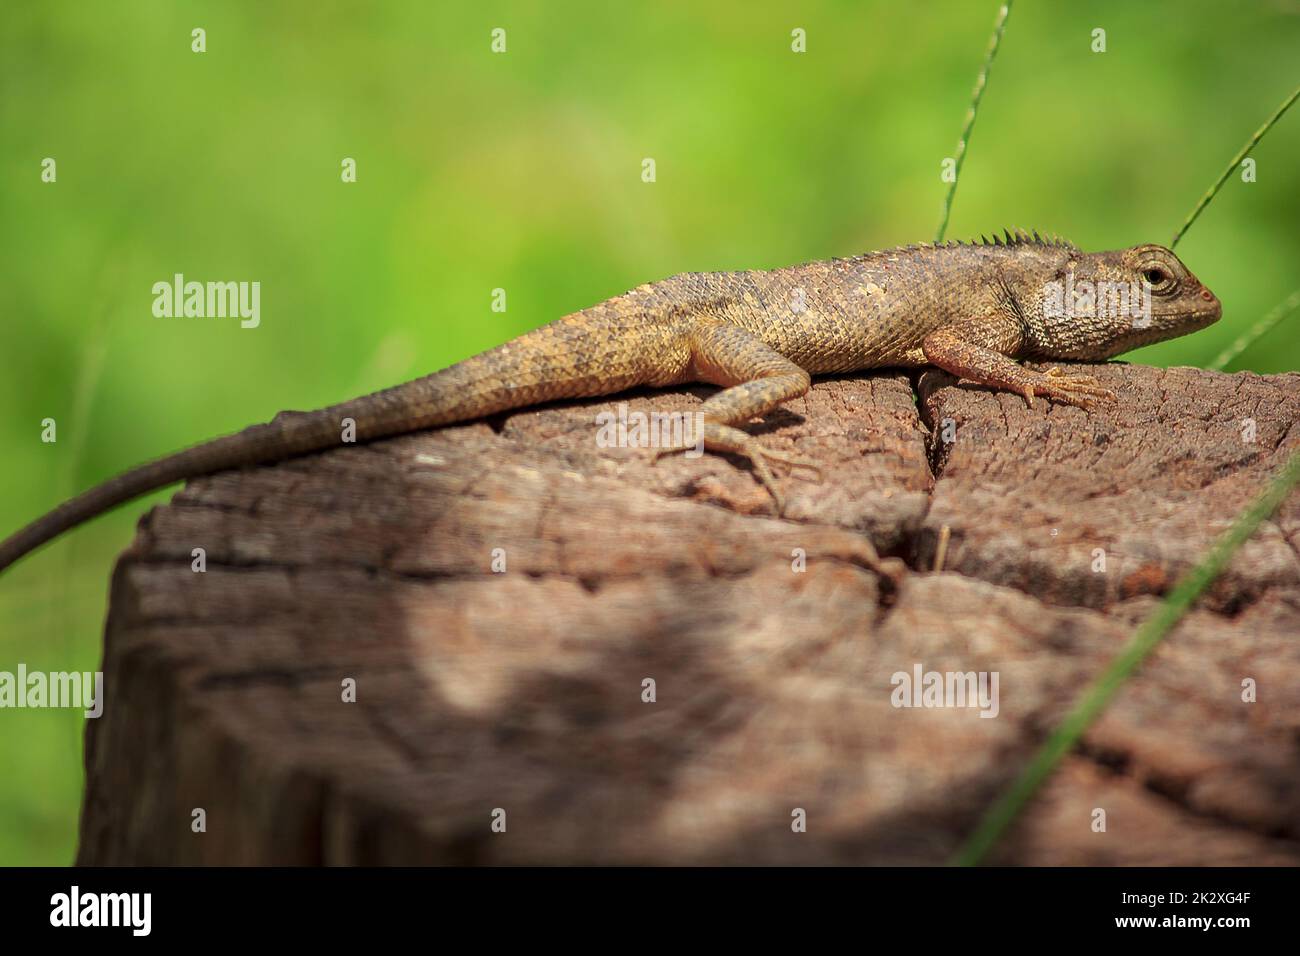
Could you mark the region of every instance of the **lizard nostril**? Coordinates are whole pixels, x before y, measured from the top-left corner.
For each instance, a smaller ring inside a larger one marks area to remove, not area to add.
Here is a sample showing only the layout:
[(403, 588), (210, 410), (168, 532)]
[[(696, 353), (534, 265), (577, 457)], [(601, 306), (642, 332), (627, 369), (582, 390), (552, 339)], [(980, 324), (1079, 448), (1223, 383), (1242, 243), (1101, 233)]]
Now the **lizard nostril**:
[(1208, 288), (1202, 287), (1200, 294), (1202, 299), (1208, 301), (1212, 299), (1213, 295)]

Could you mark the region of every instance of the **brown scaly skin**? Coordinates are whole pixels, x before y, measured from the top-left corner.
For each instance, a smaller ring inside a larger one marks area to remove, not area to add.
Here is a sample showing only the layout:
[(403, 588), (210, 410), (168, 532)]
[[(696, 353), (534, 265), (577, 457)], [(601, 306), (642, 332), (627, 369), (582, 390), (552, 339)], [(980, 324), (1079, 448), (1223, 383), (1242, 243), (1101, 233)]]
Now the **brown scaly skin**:
[[(1169, 250), (1155, 245), (1088, 254), (1063, 241), (1009, 232), (991, 242), (920, 245), (766, 271), (682, 274), (650, 284), (564, 318), (432, 375), (312, 413), (290, 413), (135, 468), (72, 499), (0, 544), (0, 570), (69, 528), (148, 491), (203, 474), (276, 461), (341, 445), (344, 419), (354, 419), (358, 442), (475, 419), (499, 412), (559, 399), (605, 395), (634, 387), (702, 382), (724, 386), (703, 404), (706, 448), (746, 456), (781, 512), (784, 505), (768, 462), (817, 470), (815, 465), (771, 452), (739, 426), (806, 392), (812, 375), (894, 366), (935, 366), (983, 385), (1080, 405), (1116, 397), (1086, 376), (1025, 369), (1015, 359), (1103, 360), (1142, 345), (1186, 334), (1218, 320), (1221, 304)], [(1080, 282), (1146, 283), (1152, 294), (1149, 323), (1100, 311), (1083, 317), (1055, 317), (1043, 306), (1046, 285), (1069, 277)]]

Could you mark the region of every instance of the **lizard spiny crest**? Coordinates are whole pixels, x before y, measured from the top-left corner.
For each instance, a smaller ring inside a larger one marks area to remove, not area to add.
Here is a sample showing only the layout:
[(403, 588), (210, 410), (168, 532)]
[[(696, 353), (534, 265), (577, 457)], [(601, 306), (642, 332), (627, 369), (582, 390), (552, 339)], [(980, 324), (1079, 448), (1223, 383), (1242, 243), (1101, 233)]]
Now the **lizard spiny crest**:
[[(1005, 229), (1002, 236), (994, 232), (992, 237), (981, 235), (979, 239), (965, 240), (949, 240), (936, 243), (923, 242), (910, 244), (903, 248), (907, 250), (921, 250), (925, 249), (993, 246), (1004, 247), (1034, 246), (1066, 249), (1075, 252), (1081, 251), (1076, 245), (1055, 234), (1042, 235), (1036, 230), (1027, 231), (1018, 227)], [(899, 250), (882, 250), (886, 252), (893, 252)]]

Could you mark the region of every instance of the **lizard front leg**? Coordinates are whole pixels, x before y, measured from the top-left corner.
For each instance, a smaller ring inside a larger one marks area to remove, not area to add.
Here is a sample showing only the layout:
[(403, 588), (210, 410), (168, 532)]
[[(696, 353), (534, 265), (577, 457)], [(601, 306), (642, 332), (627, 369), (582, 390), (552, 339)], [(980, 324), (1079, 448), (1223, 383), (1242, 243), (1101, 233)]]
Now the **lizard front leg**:
[[(805, 394), (810, 385), (809, 373), (743, 328), (720, 323), (699, 323), (689, 334), (692, 357), (692, 377), (696, 380), (727, 387), (704, 402), (700, 410), (703, 417), (703, 443), (706, 450), (743, 456), (751, 462), (755, 475), (772, 497), (779, 513), (784, 512), (784, 500), (768, 462), (777, 462), (793, 468), (806, 468), (821, 477), (820, 468), (813, 462), (766, 449), (753, 437), (736, 426), (761, 416), (788, 400)], [(681, 451), (685, 448), (664, 449), (661, 455)]]
[(1056, 368), (1041, 372), (1026, 368), (995, 349), (974, 341), (958, 328), (944, 328), (931, 333), (924, 339), (922, 348), (927, 362), (952, 374), (980, 384), (1018, 392), (1032, 408), (1034, 395), (1041, 395), (1086, 408), (1096, 399), (1116, 400), (1114, 392), (1098, 385), (1092, 376), (1067, 374)]

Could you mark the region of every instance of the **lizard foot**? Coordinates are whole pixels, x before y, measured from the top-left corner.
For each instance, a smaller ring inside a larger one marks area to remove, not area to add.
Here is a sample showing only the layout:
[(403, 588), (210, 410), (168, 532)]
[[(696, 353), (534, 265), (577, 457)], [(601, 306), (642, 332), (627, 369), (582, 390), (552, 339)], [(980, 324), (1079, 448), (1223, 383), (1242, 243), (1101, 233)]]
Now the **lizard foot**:
[(816, 477), (806, 476), (806, 480), (810, 480), (819, 484), (825, 482), (824, 473), (820, 465), (809, 459), (786, 455), (766, 448), (760, 445), (756, 445), (757, 454), (769, 462), (773, 462), (783, 465), (788, 469), (788, 473), (793, 477), (800, 468)]
[(1090, 408), (1098, 398), (1113, 402), (1118, 398), (1113, 391), (1099, 385), (1094, 377), (1063, 372), (1059, 367), (1052, 367), (1045, 372), (1032, 374), (1020, 391), (1032, 408), (1034, 395), (1040, 395), (1082, 408)]
[[(771, 496), (778, 516), (785, 513), (785, 499), (768, 462), (784, 465), (792, 475), (799, 469), (814, 473), (816, 482), (822, 482), (824, 477), (821, 467), (812, 461), (765, 448), (752, 436), (740, 429), (714, 422), (707, 422), (705, 426), (704, 447), (711, 452), (734, 454), (749, 460), (755, 477)], [(667, 455), (687, 451), (685, 446), (660, 449), (655, 456), (655, 462)]]
[(785, 510), (785, 499), (778, 486), (770, 468), (768, 462), (774, 462), (785, 465), (792, 477), (799, 468), (816, 474), (814, 481), (820, 484), (825, 480), (821, 467), (809, 460), (783, 454), (764, 447), (750, 437), (745, 444), (745, 449), (735, 452), (749, 458), (755, 475), (764, 486), (773, 499), (777, 514), (783, 517)]

